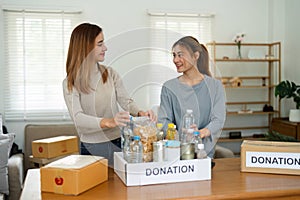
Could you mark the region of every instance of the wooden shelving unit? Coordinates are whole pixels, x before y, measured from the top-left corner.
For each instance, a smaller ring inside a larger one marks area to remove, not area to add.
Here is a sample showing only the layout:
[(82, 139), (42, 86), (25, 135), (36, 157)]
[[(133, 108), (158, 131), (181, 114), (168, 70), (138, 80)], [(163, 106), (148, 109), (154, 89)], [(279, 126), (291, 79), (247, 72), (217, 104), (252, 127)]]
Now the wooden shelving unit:
[[(240, 118), (252, 116), (258, 116), (267, 118), (268, 123), (257, 125), (250, 125), (246, 124), (237, 127), (228, 125), (223, 128), (223, 131), (261, 129), (270, 129), (273, 116), (280, 116), (280, 103), (278, 99), (275, 99), (274, 92), (275, 85), (279, 83), (281, 79), (281, 42), (267, 43), (242, 43), (241, 48), (244, 54), (241, 59), (236, 58), (237, 52), (237, 45), (234, 43), (228, 43), (212, 42), (207, 44), (209, 51), (214, 63), (214, 67), (215, 77), (222, 80), (228, 99), (227, 104), (227, 108), (231, 107), (235, 107), (235, 109), (228, 109), (226, 122), (230, 122), (232, 116), (237, 116)], [(258, 91), (260, 91), (261, 96), (254, 94), (251, 99), (235, 98), (231, 99), (233, 93), (237, 96), (241, 97), (249, 95)], [(243, 83), (238, 86), (232, 86), (230, 82), (223, 82), (235, 78), (237, 78)], [(273, 106), (273, 111), (264, 112), (262, 109), (265, 104)], [(245, 107), (240, 110), (236, 110), (237, 107)], [(258, 69), (257, 74), (254, 69)], [(222, 71), (218, 74), (215, 72)]]

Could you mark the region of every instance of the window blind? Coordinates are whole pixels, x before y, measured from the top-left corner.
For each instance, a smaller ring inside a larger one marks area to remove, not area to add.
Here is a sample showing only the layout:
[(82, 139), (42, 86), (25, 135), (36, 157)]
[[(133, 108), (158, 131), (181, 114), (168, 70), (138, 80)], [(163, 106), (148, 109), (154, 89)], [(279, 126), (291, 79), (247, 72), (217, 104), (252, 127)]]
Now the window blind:
[(80, 19), (80, 12), (48, 11), (5, 10), (4, 11), (4, 28), (5, 48), (4, 85), (4, 111), (6, 120), (53, 120), (69, 119), (68, 112), (63, 97), (62, 86), (62, 82), (66, 75), (65, 68), (65, 63), (71, 32)]
[(166, 66), (173, 66), (171, 54), (171, 48), (174, 43), (179, 39), (184, 36), (192, 36), (196, 38), (200, 43), (205, 44), (212, 41), (213, 36), (214, 14), (202, 14), (180, 13), (169, 13), (149, 12), (150, 18), (150, 22), (152, 30), (151, 38), (151, 42), (153, 46), (161, 46), (161, 49), (152, 52), (151, 56), (151, 60), (156, 63), (159, 63)]
[(212, 41), (213, 35), (214, 15), (210, 14), (202, 14), (180, 13), (171, 13), (151, 12), (150, 10), (149, 14), (151, 31), (150, 37), (150, 41), (152, 48), (150, 52), (150, 59), (153, 67), (150, 68), (151, 72), (147, 73), (150, 75), (158, 76), (160, 77), (156, 79), (163, 80), (160, 85), (156, 84), (154, 89), (150, 91), (151, 100), (156, 98), (159, 106), (159, 102), (161, 89), (163, 82), (176, 77), (181, 74), (178, 74), (174, 65), (171, 50), (172, 46), (176, 41), (184, 36), (192, 36), (196, 38), (200, 43), (205, 44)]

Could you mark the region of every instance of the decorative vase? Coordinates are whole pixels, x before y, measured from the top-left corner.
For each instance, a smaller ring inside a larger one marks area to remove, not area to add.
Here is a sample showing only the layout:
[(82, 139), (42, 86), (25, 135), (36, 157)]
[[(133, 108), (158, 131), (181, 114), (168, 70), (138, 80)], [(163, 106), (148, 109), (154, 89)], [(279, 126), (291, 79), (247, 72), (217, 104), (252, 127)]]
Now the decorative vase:
[(300, 122), (300, 109), (290, 109), (289, 116), (289, 121), (294, 122)]
[(238, 47), (238, 57), (236, 58), (241, 59), (242, 59), (241, 52), (241, 44), (238, 43), (237, 45)]

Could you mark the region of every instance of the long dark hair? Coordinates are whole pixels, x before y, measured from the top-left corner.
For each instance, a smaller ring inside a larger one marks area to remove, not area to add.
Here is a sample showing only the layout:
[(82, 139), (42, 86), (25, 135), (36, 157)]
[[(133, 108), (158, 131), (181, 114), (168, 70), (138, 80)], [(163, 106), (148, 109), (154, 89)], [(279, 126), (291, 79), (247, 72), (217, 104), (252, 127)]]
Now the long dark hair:
[(197, 39), (191, 36), (185, 36), (173, 44), (172, 49), (176, 46), (179, 45), (184, 47), (192, 54), (196, 52), (199, 52), (199, 57), (197, 61), (197, 67), (200, 73), (210, 76), (212, 76), (210, 71), (209, 70), (209, 55), (207, 49), (204, 45), (199, 43)]
[[(71, 92), (74, 86), (79, 91), (85, 93), (89, 93), (91, 89), (89, 83), (90, 72), (89, 65), (93, 65), (96, 63), (89, 63), (88, 56), (94, 48), (95, 38), (103, 31), (98, 25), (87, 23), (82, 23), (76, 27), (73, 31), (71, 35), (69, 47), (66, 64), (66, 68), (68, 83), (68, 88)], [(106, 68), (102, 74), (102, 78), (104, 83), (107, 81), (108, 72)]]

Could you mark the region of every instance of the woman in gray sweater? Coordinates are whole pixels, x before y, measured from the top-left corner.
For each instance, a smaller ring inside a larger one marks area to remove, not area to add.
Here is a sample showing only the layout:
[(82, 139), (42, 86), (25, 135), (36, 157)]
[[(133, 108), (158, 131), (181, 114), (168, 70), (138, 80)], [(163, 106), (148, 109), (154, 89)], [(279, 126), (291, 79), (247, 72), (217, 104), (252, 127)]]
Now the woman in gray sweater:
[(170, 80), (164, 83), (161, 92), (161, 101), (158, 116), (158, 122), (164, 123), (164, 128), (166, 129), (168, 123), (175, 123), (179, 133), (181, 133), (182, 127), (182, 119), (187, 109), (192, 109), (195, 120), (195, 124), (191, 127), (195, 130), (199, 132), (205, 146), (205, 149), (209, 157), (213, 158), (216, 141), (219, 137), (224, 124), (226, 115), (225, 108), (225, 92), (221, 82), (219, 80), (212, 78), (209, 69), (209, 56), (206, 47), (198, 42), (195, 38), (189, 36), (181, 38), (172, 46), (173, 60), (178, 72), (183, 74), (178, 77)]
[[(79, 25), (73, 30), (70, 41), (66, 65), (67, 76), (63, 82), (63, 86), (64, 98), (71, 117), (76, 127), (81, 143), (81, 154), (102, 156), (108, 159), (110, 167), (113, 165), (113, 153), (120, 150), (121, 143), (120, 140), (120, 126), (124, 126), (130, 121), (129, 114), (133, 116), (148, 116), (155, 121), (156, 117), (151, 110), (145, 112), (141, 111), (133, 100), (129, 96), (118, 73), (112, 68), (99, 64), (99, 62), (103, 62), (107, 48), (104, 42), (104, 36), (101, 28), (95, 24), (84, 23)], [(118, 105), (124, 110), (120, 112)]]

